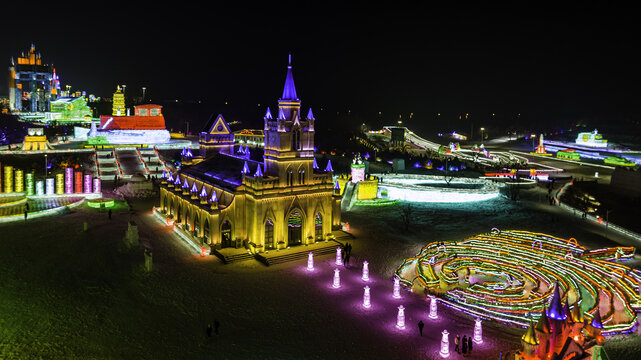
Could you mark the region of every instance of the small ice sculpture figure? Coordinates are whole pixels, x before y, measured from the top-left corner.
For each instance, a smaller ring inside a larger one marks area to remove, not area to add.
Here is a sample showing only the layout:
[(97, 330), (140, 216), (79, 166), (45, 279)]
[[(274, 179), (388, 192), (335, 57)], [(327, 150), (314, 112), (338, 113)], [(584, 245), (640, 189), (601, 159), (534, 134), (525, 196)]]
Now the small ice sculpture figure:
[(405, 329), (405, 317), (403, 304), (398, 307), (397, 322), (396, 327), (400, 329)]
[(369, 281), (369, 273), (368, 262), (366, 261), (364, 261), (363, 265), (362, 276), (362, 280), (365, 281)]
[(343, 265), (342, 258), (342, 249), (341, 247), (337, 247), (336, 254), (336, 264), (337, 266), (341, 266)]
[(363, 306), (366, 308), (370, 308), (371, 306), (370, 290), (369, 286), (365, 286), (364, 289), (363, 302)]
[(448, 336), (449, 334), (447, 330), (442, 331), (442, 337), (440, 351), (440, 355), (444, 358), (445, 358), (449, 357), (450, 353), (449, 352), (449, 340)]
[(436, 298), (434, 295), (430, 295), (430, 305), (429, 318), (433, 319), (437, 319), (438, 318), (437, 311), (437, 305)]
[(335, 288), (339, 288), (340, 286), (340, 276), (339, 272), (341, 272), (337, 269), (335, 269), (334, 272), (333, 287)]
[(401, 298), (400, 297), (400, 280), (397, 276), (394, 280), (393, 297), (397, 299)]
[(314, 269), (314, 263), (313, 254), (311, 251), (308, 255), (307, 270), (309, 271), (313, 271)]
[(481, 319), (477, 317), (475, 321), (474, 334), (473, 340), (476, 344), (480, 344), (483, 343), (482, 338), (482, 330)]

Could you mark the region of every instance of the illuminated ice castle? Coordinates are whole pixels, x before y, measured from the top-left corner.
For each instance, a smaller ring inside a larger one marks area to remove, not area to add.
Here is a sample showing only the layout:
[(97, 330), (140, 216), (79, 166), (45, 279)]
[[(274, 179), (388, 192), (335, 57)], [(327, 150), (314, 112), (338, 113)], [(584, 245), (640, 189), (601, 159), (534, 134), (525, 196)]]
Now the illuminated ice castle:
[(53, 67), (43, 63), (40, 53), (36, 53), (35, 47), (32, 43), (30, 50), (27, 54), (23, 52), (16, 62), (12, 57), (9, 69), (9, 106), (11, 111), (18, 112), (46, 112), (50, 110), (50, 103), (60, 95), (60, 83)]
[[(200, 136), (201, 157), (205, 160), (185, 165), (180, 173), (167, 175), (160, 189), (160, 212), (171, 221), (187, 230), (195, 241), (217, 248), (245, 246), (253, 252), (261, 252), (325, 240), (333, 230), (340, 228), (340, 197), (332, 182), (333, 169), (326, 163), (323, 171), (314, 167), (314, 127), (315, 119), (310, 108), (305, 117), (301, 118), (301, 102), (297, 96), (293, 78), (290, 57), (283, 93), (278, 102), (278, 111), (274, 117), (268, 108), (264, 118), (265, 150), (242, 147), (234, 148), (233, 135), (222, 116), (212, 118)], [(186, 157), (194, 157), (188, 150)]]

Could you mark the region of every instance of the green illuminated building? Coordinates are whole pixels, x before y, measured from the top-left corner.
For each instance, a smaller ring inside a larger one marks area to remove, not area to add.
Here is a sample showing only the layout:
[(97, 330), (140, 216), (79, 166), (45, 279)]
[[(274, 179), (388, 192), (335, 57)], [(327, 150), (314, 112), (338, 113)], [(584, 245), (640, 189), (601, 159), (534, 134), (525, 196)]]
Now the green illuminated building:
[(84, 97), (63, 97), (51, 102), (51, 119), (60, 122), (90, 122), (92, 117), (92, 110), (88, 107)]

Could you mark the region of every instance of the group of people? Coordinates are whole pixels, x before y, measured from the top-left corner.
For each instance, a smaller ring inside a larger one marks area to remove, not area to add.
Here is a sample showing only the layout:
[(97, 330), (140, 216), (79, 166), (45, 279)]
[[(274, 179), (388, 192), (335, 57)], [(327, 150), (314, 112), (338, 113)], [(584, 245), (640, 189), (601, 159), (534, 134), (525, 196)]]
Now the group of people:
[(219, 320), (214, 320), (214, 325), (213, 329), (211, 324), (208, 324), (207, 328), (206, 329), (206, 333), (208, 337), (211, 337), (212, 333), (212, 329), (214, 331), (217, 336), (219, 333), (219, 329), (220, 323), (217, 321)]
[(343, 250), (344, 250), (342, 254), (343, 262), (346, 267), (349, 262), (349, 260), (351, 255), (352, 245), (348, 243), (346, 243)]
[(457, 353), (468, 354), (466, 353), (471, 353), (473, 347), (472, 336), (468, 337), (465, 334), (461, 342), (460, 335), (457, 334), (455, 340), (455, 350)]

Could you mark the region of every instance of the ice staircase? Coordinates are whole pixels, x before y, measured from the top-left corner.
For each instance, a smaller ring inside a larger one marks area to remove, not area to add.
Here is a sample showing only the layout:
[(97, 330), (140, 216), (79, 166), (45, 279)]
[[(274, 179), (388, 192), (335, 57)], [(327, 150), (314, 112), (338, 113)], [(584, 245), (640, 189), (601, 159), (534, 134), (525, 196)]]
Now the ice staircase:
[(159, 152), (155, 149), (144, 148), (144, 149), (137, 149), (141, 162), (145, 168), (147, 174), (158, 177), (163, 174), (163, 169), (169, 172), (169, 169), (161, 158)]
[(254, 255), (243, 248), (242, 250), (238, 248), (238, 251), (226, 251), (227, 249), (220, 250), (212, 249), (212, 253), (223, 261), (224, 264), (230, 264), (245, 261), (251, 260), (255, 259)]
[(96, 150), (94, 160), (96, 167), (97, 172), (102, 179), (107, 180), (112, 180), (115, 175), (122, 178), (122, 170), (115, 155), (115, 150)]
[(307, 259), (310, 252), (315, 256), (327, 255), (336, 253), (336, 248), (339, 246), (343, 247), (342, 243), (336, 240), (332, 240), (325, 243), (319, 243), (312, 247), (300, 246), (290, 249), (278, 251), (280, 252), (271, 251), (267, 254), (261, 253), (255, 255), (256, 259), (265, 265), (270, 266), (298, 260)]

